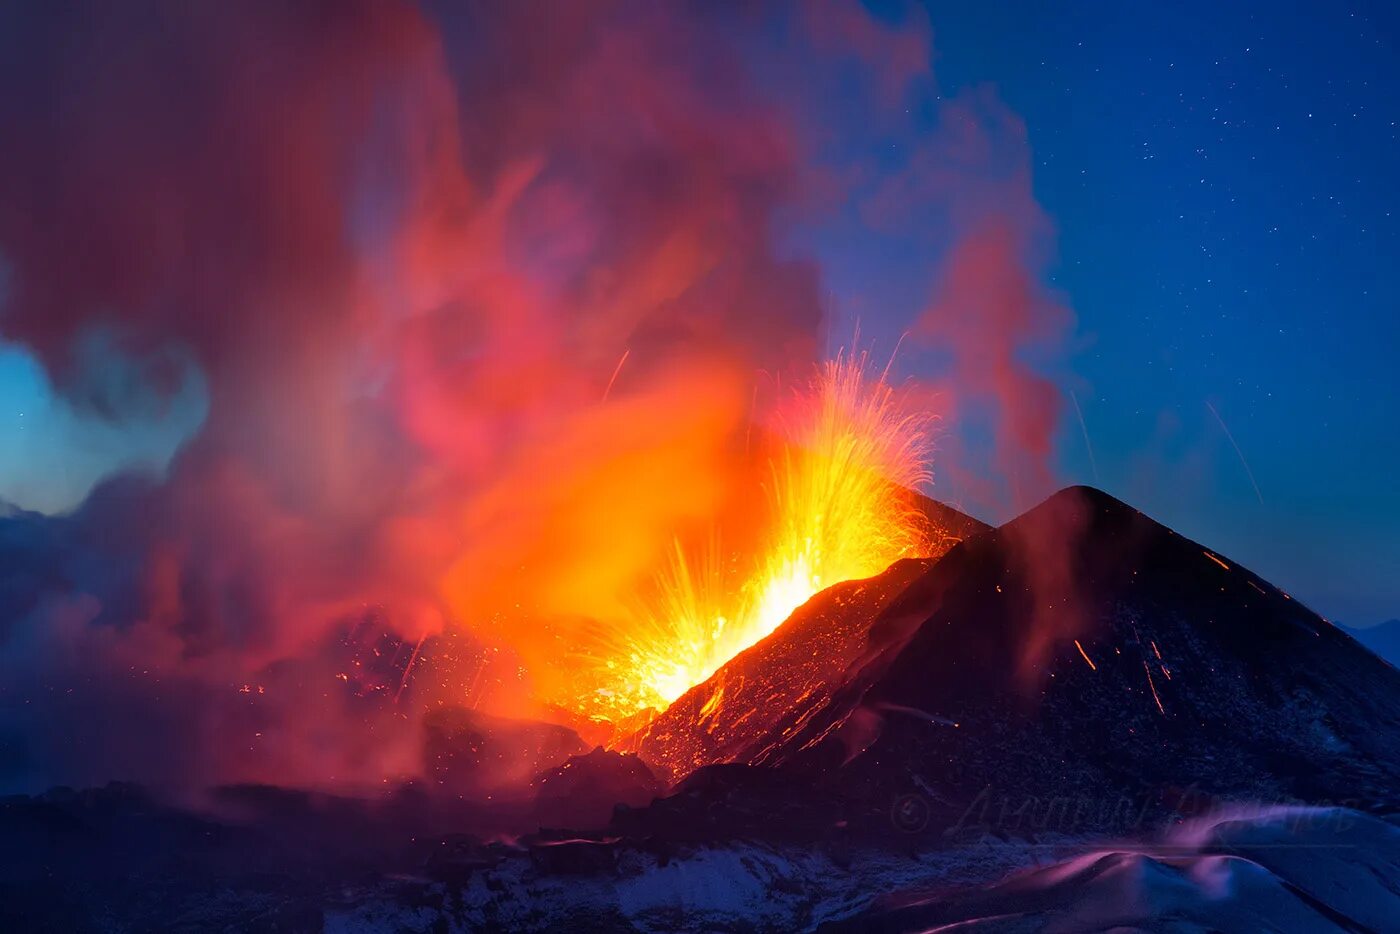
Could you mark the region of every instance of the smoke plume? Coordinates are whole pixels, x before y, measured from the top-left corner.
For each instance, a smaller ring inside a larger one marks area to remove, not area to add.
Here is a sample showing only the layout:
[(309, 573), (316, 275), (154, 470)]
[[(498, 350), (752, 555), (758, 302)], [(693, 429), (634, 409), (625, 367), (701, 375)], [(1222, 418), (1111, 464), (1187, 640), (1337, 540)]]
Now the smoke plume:
[[(819, 266), (785, 247), (785, 225), (819, 201), (794, 113), (755, 79), (747, 56), (773, 22), (751, 11), (625, 2), (453, 4), (438, 12), (396, 2), (188, 4), (16, 4), (0, 17), (1, 253), (7, 272), (0, 335), (32, 351), (73, 405), (117, 422), (195, 385), (208, 396), (208, 417), (161, 478), (113, 477), (68, 516), (10, 512), (0, 518), (0, 786), (133, 778), (185, 785), (234, 780), (369, 783), (416, 767), (416, 722), (424, 709), (461, 702), (538, 715), (575, 634), (614, 614), (682, 530), (703, 527), (753, 480), (742, 451), (755, 410), (755, 374), (804, 374), (818, 358), (826, 316)], [(959, 233), (917, 334), (956, 348), (955, 380), (998, 401), (1005, 425), (998, 445), (1044, 463), (1055, 406), (1052, 387), (1027, 374), (1016, 348), (1057, 334), (1035, 281), (1043, 222), (1029, 195), (1023, 131), (1014, 127), (1010, 156), (977, 128), (979, 107), (1007, 126), (1015, 120), (979, 97), (943, 117), (944, 130), (889, 187), (888, 201), (943, 197), (1008, 157), (1013, 168), (951, 202), (945, 221)], [(784, 12), (808, 57), (861, 63), (883, 102), (927, 76), (927, 26), (880, 23), (857, 4)]]

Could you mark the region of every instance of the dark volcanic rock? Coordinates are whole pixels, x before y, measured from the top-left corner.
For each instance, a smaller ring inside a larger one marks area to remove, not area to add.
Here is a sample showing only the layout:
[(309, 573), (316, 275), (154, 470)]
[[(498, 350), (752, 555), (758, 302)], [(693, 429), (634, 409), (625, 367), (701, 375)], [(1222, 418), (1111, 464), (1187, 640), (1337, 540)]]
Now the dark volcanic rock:
[(532, 844), (529, 849), (531, 863), (541, 873), (557, 875), (584, 875), (609, 872), (616, 866), (617, 850), (612, 840), (567, 839), (540, 841)]
[(843, 836), (842, 802), (838, 797), (795, 772), (733, 764), (719, 764), (699, 769), (680, 782), (669, 796), (639, 810), (618, 809), (611, 827), (631, 839), (644, 839), (656, 844), (700, 844), (740, 839), (824, 843)]
[(545, 771), (534, 779), (536, 815), (541, 826), (570, 828), (582, 830), (603, 827), (611, 820), (615, 806), (641, 807), (665, 792), (667, 785), (636, 755), (613, 752), (599, 747), (586, 755), (573, 757), (556, 768)]
[[(1186, 808), (1200, 796), (1344, 803), (1381, 811), (1395, 806), (1400, 789), (1400, 674), (1329, 623), (1260, 578), (1095, 489), (1072, 487), (996, 531), (974, 536), (905, 582), (899, 567), (881, 577), (896, 589), (828, 590), (769, 639), (716, 673), (710, 696), (762, 676), (758, 659), (802, 655), (813, 619), (834, 610), (873, 620), (865, 637), (846, 632), (829, 670), (842, 673), (795, 703), (775, 703), (782, 716), (738, 710), (764, 726), (748, 734), (720, 719), (722, 743), (715, 742), (716, 717), (687, 695), (682, 718), (666, 718), (664, 741), (654, 728), (641, 750), (691, 746), (777, 769), (840, 791), (905, 830), (949, 826), (977, 830), (1131, 830), (1136, 823)], [(831, 606), (844, 597), (857, 605)]]
[(433, 782), (459, 794), (473, 796), (514, 787), (524, 792), (530, 779), (545, 769), (558, 765), (570, 757), (585, 753), (588, 748), (576, 732), (566, 727), (542, 722), (499, 717), (466, 708), (448, 708), (430, 712), (424, 719), (424, 770)]

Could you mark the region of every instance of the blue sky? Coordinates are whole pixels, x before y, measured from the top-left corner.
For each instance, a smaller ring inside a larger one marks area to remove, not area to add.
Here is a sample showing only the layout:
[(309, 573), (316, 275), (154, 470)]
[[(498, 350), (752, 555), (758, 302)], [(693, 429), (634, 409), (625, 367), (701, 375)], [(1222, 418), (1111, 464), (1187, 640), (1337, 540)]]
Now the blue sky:
[[(1361, 624), (1400, 614), (1400, 368), (1400, 284), (1395, 263), (1400, 247), (1400, 13), (1383, 5), (1151, 3), (1126, 5), (938, 4), (931, 10), (939, 80), (946, 88), (989, 80), (1028, 124), (1037, 195), (1059, 227), (1059, 264), (1054, 276), (1077, 312), (1080, 345), (1071, 362), (1101, 485), (1189, 535), (1234, 556), (1331, 617)], [(1095, 474), (1073, 414), (1060, 438), (1064, 478), (1093, 482)], [(1257, 482), (1259, 493), (1210, 407), (1223, 419)]]
[[(1058, 284), (1070, 293), (1086, 343), (1073, 366), (1089, 387), (1080, 397), (1103, 485), (1179, 529), (1243, 561), (1333, 618), (1361, 624), (1400, 614), (1400, 486), (1396, 486), (1400, 419), (1400, 285), (1394, 260), (1400, 253), (1400, 21), (1393, 6), (1146, 4), (1048, 15), (1028, 9), (1010, 32), (986, 5), (934, 17), (943, 80), (996, 80), (1009, 104), (1026, 119), (1036, 158), (1036, 191), (1060, 228)], [(1064, 433), (1064, 475), (1093, 480), (1080, 439)], [(1207, 402), (1221, 416), (1257, 479), (1258, 493)]]
[[(940, 3), (929, 5), (938, 91), (944, 98), (986, 84), (1028, 125), (1035, 194), (1057, 227), (1058, 256), (1049, 278), (1074, 308), (1077, 324), (1060, 377), (1067, 399), (1057, 458), (1061, 480), (1099, 485), (1179, 530), (1247, 564), (1331, 618), (1362, 625), (1400, 614), (1400, 439), (1400, 285), (1395, 266), (1400, 247), (1400, 13), (1383, 7), (1270, 4), (1073, 4)], [(890, 286), (882, 304), (869, 302), (870, 283), (904, 266), (897, 247), (864, 247), (860, 232), (836, 232), (809, 241), (822, 258), (837, 305), (858, 306), (866, 333), (897, 333), (923, 294)]]
[(161, 471), (184, 439), (193, 433), (203, 418), (205, 403), (199, 390), (183, 393), (146, 417), (116, 423), (81, 411), (55, 395), (44, 369), (21, 348), (0, 343), (0, 462), (0, 500), (39, 511), (61, 511), (77, 503), (98, 479), (115, 469)]

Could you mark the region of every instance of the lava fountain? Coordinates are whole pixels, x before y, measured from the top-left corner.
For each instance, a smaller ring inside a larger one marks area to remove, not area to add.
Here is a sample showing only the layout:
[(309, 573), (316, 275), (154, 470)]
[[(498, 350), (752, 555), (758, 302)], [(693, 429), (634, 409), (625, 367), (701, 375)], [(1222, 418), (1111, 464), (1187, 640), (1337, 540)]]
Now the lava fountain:
[(631, 618), (600, 637), (604, 645), (591, 653), (585, 690), (572, 706), (596, 720), (632, 724), (667, 705), (710, 676), (724, 663), (770, 634), (812, 596), (835, 583), (877, 575), (898, 559), (928, 555), (933, 531), (914, 490), (930, 479), (931, 416), (917, 412), (888, 380), (888, 369), (872, 374), (865, 354), (840, 356), (822, 365), (812, 379), (789, 396), (775, 418), (775, 445), (763, 466), (764, 516), (751, 554), (726, 550), (723, 529), (717, 529), (697, 548), (676, 540), (651, 588), (635, 600)]

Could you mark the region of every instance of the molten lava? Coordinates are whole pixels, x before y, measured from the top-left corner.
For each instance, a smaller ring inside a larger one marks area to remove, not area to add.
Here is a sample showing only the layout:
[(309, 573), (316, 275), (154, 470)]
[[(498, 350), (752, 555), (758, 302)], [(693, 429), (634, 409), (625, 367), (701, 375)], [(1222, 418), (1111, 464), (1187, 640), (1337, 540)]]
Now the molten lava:
[(842, 356), (825, 364), (813, 380), (794, 394), (776, 421), (778, 447), (765, 466), (765, 521), (752, 556), (727, 553), (717, 530), (701, 548), (688, 548), (678, 539), (651, 592), (637, 600), (634, 616), (607, 638), (608, 649), (598, 653), (587, 694), (575, 706), (592, 717), (620, 723), (660, 709), (712, 675), (725, 662), (769, 635), (796, 609), (821, 590), (841, 581), (874, 576), (901, 558), (927, 555), (932, 530), (912, 491), (929, 478), (930, 416), (912, 413), (902, 395), (887, 382), (887, 373), (871, 376), (865, 356)]

